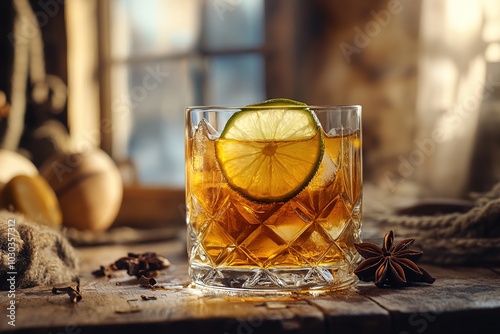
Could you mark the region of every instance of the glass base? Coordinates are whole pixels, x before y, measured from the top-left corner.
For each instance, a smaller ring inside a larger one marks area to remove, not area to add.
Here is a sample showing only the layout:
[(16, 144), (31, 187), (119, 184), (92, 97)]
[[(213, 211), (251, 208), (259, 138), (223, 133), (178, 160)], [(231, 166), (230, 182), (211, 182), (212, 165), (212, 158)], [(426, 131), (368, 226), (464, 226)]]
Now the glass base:
[(352, 266), (348, 265), (340, 266), (323, 266), (296, 268), (274, 268), (270, 269), (258, 268), (211, 267), (203, 264), (192, 263), (189, 269), (189, 275), (195, 284), (205, 287), (217, 288), (238, 291), (286, 292), (330, 291), (333, 290), (344, 289), (358, 282), (358, 278), (352, 273)]

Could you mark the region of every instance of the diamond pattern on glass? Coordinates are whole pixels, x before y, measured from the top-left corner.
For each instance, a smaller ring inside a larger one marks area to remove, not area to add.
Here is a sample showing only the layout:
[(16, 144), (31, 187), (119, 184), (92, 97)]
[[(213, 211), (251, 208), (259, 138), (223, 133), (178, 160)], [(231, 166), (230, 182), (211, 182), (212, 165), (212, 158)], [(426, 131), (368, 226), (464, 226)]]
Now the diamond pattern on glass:
[(347, 223), (342, 232), (340, 236), (336, 239), (336, 243), (338, 246), (346, 256), (346, 260), (351, 263), (357, 260), (358, 254), (356, 249), (354, 243), (360, 243), (359, 233), (355, 223), (352, 220)]
[(360, 158), (350, 139), (331, 137), (325, 139), (325, 152), (319, 170), (304, 190), (286, 203), (256, 203), (242, 196), (228, 186), (216, 162), (213, 137), (218, 135), (208, 122), (202, 120), (191, 143), (193, 160), (187, 179), (190, 190), (187, 197), (188, 209), (188, 232), (187, 239), (190, 264), (190, 275), (196, 283), (209, 286), (256, 289), (313, 288), (348, 285), (357, 279), (352, 271), (359, 257), (353, 245), (360, 240), (361, 208)]
[(233, 239), (229, 237), (219, 224), (215, 221), (211, 221), (202, 238), (200, 241), (206, 253), (212, 262), (216, 265), (223, 263), (224, 257), (228, 255), (227, 247), (232, 247), (236, 244)]
[(324, 209), (320, 212), (319, 216), (321, 220), (321, 224), (325, 230), (329, 234), (332, 239), (336, 239), (342, 231), (346, 223), (350, 221), (351, 218), (352, 206), (342, 193), (333, 198), (330, 203), (327, 204)]
[(286, 242), (278, 236), (270, 229), (266, 225), (261, 225), (240, 244), (245, 250), (259, 260), (260, 265), (263, 267), (265, 263), (272, 260), (280, 251), (286, 247)]
[(332, 244), (332, 240), (329, 236), (318, 223), (313, 223), (289, 246), (294, 248), (298, 252), (303, 255), (303, 257), (306, 261), (312, 265), (318, 265), (323, 257), (325, 251), (329, 249), (331, 244)]

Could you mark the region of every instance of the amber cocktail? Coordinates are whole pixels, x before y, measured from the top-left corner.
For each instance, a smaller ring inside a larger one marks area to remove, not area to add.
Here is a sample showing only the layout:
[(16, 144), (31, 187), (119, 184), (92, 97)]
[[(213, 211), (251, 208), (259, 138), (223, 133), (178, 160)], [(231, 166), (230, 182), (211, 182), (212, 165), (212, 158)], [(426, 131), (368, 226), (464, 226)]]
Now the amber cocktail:
[(353, 244), (360, 241), (362, 188), (361, 147), (361, 106), (307, 106), (301, 103), (285, 99), (276, 99), (241, 108), (219, 107), (191, 107), (186, 110), (186, 172), (187, 242), (191, 279), (198, 285), (234, 289), (269, 290), (285, 291), (289, 290), (334, 289), (344, 287), (357, 281), (352, 271), (360, 258)]

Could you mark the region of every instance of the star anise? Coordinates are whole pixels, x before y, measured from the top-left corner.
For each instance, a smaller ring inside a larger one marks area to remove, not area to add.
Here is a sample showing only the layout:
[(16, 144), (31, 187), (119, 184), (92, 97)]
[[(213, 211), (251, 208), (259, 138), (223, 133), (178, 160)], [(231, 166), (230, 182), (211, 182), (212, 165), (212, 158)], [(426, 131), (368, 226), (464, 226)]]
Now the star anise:
[(392, 230), (385, 235), (382, 248), (372, 243), (367, 242), (355, 244), (356, 249), (366, 259), (360, 263), (354, 272), (362, 281), (374, 281), (379, 288), (385, 285), (400, 287), (407, 285), (413, 282), (423, 282), (431, 284), (436, 280), (431, 275), (422, 268), (417, 266), (415, 263), (422, 256), (423, 252), (409, 249), (416, 239), (404, 239), (398, 243), (395, 247), (393, 246), (394, 234)]

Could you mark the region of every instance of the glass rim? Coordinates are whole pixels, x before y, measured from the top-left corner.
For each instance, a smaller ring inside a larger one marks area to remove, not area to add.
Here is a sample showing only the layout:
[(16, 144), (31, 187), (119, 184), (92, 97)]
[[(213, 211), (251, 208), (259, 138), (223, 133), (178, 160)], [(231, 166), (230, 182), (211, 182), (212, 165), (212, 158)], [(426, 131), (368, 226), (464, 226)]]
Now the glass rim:
[(350, 105), (346, 104), (344, 105), (309, 105), (301, 106), (297, 105), (289, 106), (220, 106), (216, 105), (196, 106), (189, 106), (184, 109), (187, 111), (197, 110), (208, 111), (230, 111), (246, 109), (249, 110), (277, 109), (288, 109), (295, 110), (306, 109), (310, 109), (316, 111), (338, 111), (361, 110), (363, 106), (357, 104)]

